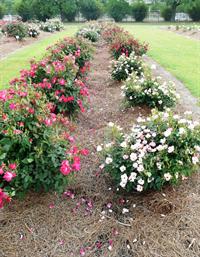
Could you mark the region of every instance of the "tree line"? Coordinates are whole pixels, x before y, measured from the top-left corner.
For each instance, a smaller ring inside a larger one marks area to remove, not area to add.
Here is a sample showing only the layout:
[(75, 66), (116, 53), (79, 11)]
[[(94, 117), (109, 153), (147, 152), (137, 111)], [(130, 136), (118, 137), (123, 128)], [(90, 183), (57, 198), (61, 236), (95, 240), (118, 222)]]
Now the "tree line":
[(83, 17), (87, 20), (95, 20), (99, 18), (104, 14), (107, 14), (117, 22), (122, 21), (127, 15), (131, 15), (136, 21), (143, 21), (148, 14), (148, 10), (160, 10), (162, 15), (166, 21), (175, 21), (175, 16), (177, 11), (187, 12), (194, 21), (200, 21), (200, 0), (152, 0), (152, 4), (148, 5), (142, 0), (133, 0), (131, 4), (125, 0), (47, 0), (0, 0), (0, 18), (5, 14), (18, 14), (22, 17), (23, 21), (25, 21), (33, 19), (37, 19), (43, 21), (59, 15), (63, 21), (67, 21), (72, 22), (81, 13)]

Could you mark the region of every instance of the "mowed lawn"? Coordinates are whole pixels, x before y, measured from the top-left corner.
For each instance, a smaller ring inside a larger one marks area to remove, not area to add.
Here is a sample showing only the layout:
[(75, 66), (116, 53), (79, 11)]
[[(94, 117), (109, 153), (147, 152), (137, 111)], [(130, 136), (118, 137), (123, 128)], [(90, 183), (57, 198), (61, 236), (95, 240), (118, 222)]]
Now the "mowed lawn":
[(10, 54), (7, 58), (0, 61), (0, 88), (4, 88), (8, 87), (9, 83), (10, 80), (19, 75), (19, 71), (28, 67), (29, 67), (29, 63), (32, 58), (36, 58), (38, 60), (42, 58), (45, 54), (45, 51), (47, 47), (55, 43), (66, 36), (73, 36), (77, 30), (80, 25), (72, 24), (67, 24), (64, 30), (60, 32), (52, 34), (49, 35), (49, 37), (32, 44), (12, 54)]
[(189, 39), (181, 35), (176, 34), (172, 32), (160, 29), (161, 25), (135, 24), (121, 24), (124, 28), (133, 34), (139, 39), (145, 41), (149, 43), (149, 51), (148, 55), (163, 66), (167, 70), (170, 72), (177, 78), (185, 84), (194, 96), (200, 97), (200, 41)]

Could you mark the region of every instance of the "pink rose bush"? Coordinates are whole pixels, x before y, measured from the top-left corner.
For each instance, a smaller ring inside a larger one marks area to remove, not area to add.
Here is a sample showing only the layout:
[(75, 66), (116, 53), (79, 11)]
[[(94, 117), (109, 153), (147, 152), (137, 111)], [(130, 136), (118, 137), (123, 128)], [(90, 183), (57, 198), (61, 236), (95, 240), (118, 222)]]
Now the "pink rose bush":
[[(18, 85), (6, 90), (0, 91), (0, 150), (0, 203), (1, 206), (14, 195), (20, 195), (25, 193), (30, 190), (40, 191), (42, 190), (47, 191), (52, 190), (62, 193), (69, 180), (69, 176), (73, 173), (80, 170), (80, 155), (84, 155), (88, 153), (86, 149), (80, 150), (76, 147), (73, 136), (71, 136), (70, 123), (67, 118), (50, 112), (51, 106), (46, 100), (45, 94), (38, 92), (28, 85), (25, 87), (19, 87)], [(61, 128), (64, 128), (65, 133), (61, 133)]]
[(105, 144), (105, 147), (99, 146), (97, 150), (102, 151), (103, 163), (101, 166), (104, 170), (110, 174), (118, 187), (128, 191), (136, 191), (141, 192), (150, 189), (154, 189), (158, 190), (168, 184), (176, 184), (190, 175), (200, 167), (200, 124), (192, 120), (189, 114), (185, 113), (186, 117), (182, 118), (170, 111), (161, 112), (154, 110), (151, 116), (146, 119), (139, 117), (138, 120), (138, 124), (133, 126), (129, 134), (124, 134), (120, 128), (111, 123), (111, 142)]
[(10, 202), (12, 196), (20, 196), (31, 190), (38, 191), (48, 191), (53, 190), (62, 193), (74, 173), (80, 171), (81, 167), (81, 155), (88, 155), (88, 149), (78, 149), (75, 143), (75, 138), (72, 134), (73, 128), (67, 117), (79, 111), (85, 112), (85, 105), (89, 96), (88, 90), (85, 77), (90, 66), (89, 61), (92, 56), (92, 51), (89, 44), (83, 39), (66, 39), (49, 48), (46, 57), (40, 61), (32, 61), (30, 69), (21, 71), (21, 76), (12, 80), (10, 88), (5, 90), (0, 90), (0, 209), (5, 203)]

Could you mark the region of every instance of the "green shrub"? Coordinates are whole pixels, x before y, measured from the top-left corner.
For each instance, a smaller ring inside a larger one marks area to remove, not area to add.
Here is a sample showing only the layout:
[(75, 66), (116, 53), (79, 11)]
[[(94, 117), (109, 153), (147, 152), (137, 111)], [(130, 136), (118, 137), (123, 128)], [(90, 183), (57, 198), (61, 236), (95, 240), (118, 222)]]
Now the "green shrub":
[(123, 20), (129, 12), (129, 3), (128, 5), (127, 1), (123, 0), (109, 0), (107, 6), (107, 10), (109, 15), (117, 22), (119, 22)]
[(5, 33), (10, 37), (15, 37), (17, 41), (18, 39), (19, 41), (25, 38), (28, 34), (28, 27), (23, 23), (10, 23), (6, 25), (5, 25), (2, 30), (4, 34)]
[(5, 8), (3, 4), (0, 4), (0, 19), (4, 16), (5, 12)]
[(16, 4), (15, 9), (17, 13), (21, 16), (23, 21), (31, 20), (33, 18), (34, 14), (32, 6), (32, 1), (28, 0), (23, 0), (16, 2)]
[[(111, 143), (106, 142), (103, 152), (103, 162), (101, 166), (104, 170), (110, 174), (116, 184), (116, 186), (124, 189), (127, 191), (136, 191), (141, 192), (150, 189), (160, 190), (164, 186), (168, 184), (176, 184), (198, 170), (200, 162), (200, 126), (198, 122), (193, 122), (189, 117), (185, 118), (182, 118), (170, 111), (160, 112), (154, 110), (152, 116), (146, 119), (139, 118), (138, 120), (139, 124), (133, 126), (130, 134), (125, 134), (111, 123)], [(100, 151), (102, 147), (98, 147), (97, 150)]]
[(166, 21), (171, 21), (173, 13), (172, 8), (168, 7), (164, 7), (161, 11), (161, 15), (164, 19)]
[(143, 2), (138, 2), (132, 5), (132, 13), (133, 19), (134, 17), (137, 22), (142, 22), (145, 18), (147, 16), (148, 10), (148, 6)]
[(89, 28), (89, 27), (85, 27), (81, 29), (77, 32), (77, 34), (75, 35), (80, 36), (89, 40), (92, 42), (97, 42), (99, 39), (100, 35), (96, 30), (92, 29)]
[(60, 5), (60, 9), (62, 20), (68, 19), (67, 20), (70, 22), (74, 21), (76, 16), (78, 12), (78, 8), (77, 1), (75, 0), (62, 0)]
[(101, 16), (103, 11), (103, 7), (99, 0), (85, 0), (80, 2), (80, 10), (83, 16), (88, 20), (96, 20)]

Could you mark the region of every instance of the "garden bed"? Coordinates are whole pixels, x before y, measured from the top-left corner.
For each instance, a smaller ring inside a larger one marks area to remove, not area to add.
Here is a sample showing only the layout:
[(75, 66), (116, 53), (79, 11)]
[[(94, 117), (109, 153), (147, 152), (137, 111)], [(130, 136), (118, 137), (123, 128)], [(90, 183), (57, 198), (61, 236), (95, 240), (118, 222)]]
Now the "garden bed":
[[(195, 175), (190, 179), (184, 181), (180, 187), (168, 187), (160, 192), (151, 192), (141, 195), (135, 193), (131, 195), (121, 195), (116, 193), (111, 182), (106, 174), (102, 174), (98, 166), (100, 161), (95, 147), (104, 141), (106, 125), (110, 122), (114, 122), (127, 130), (136, 120), (139, 115), (149, 115), (150, 108), (135, 107), (124, 111), (121, 105), (122, 98), (121, 94), (120, 83), (115, 83), (111, 80), (110, 55), (105, 42), (100, 42), (97, 47), (88, 81), (90, 86), (91, 97), (90, 102), (90, 109), (79, 115), (76, 137), (77, 143), (90, 150), (90, 155), (84, 158), (81, 171), (76, 178), (76, 182), (63, 198), (50, 194), (29, 194), (25, 201), (15, 200), (12, 204), (0, 212), (1, 243), (0, 254), (4, 257), (32, 256), (37, 257), (60, 257), (81, 256), (102, 257), (153, 257), (157, 256), (168, 257), (192, 257), (200, 255), (200, 220), (199, 216), (200, 208), (200, 175)], [(188, 104), (184, 102), (178, 106), (178, 112), (184, 112), (183, 104)], [(168, 80), (169, 76), (162, 72), (164, 79)], [(160, 73), (161, 67), (156, 71)]]
[(51, 33), (41, 31), (39, 37), (37, 38), (32, 38), (32, 37), (24, 39), (25, 40), (20, 41), (16, 41), (16, 39), (11, 37), (8, 37), (4, 36), (0, 37), (0, 60), (5, 58), (11, 54), (19, 50), (36, 42), (38, 42), (46, 38), (51, 36), (53, 34), (49, 34)]
[(179, 35), (181, 35), (187, 38), (198, 40), (200, 40), (200, 31), (198, 30), (185, 30), (181, 29), (177, 30), (175, 26), (167, 27), (163, 26), (162, 29), (170, 31), (175, 33)]

